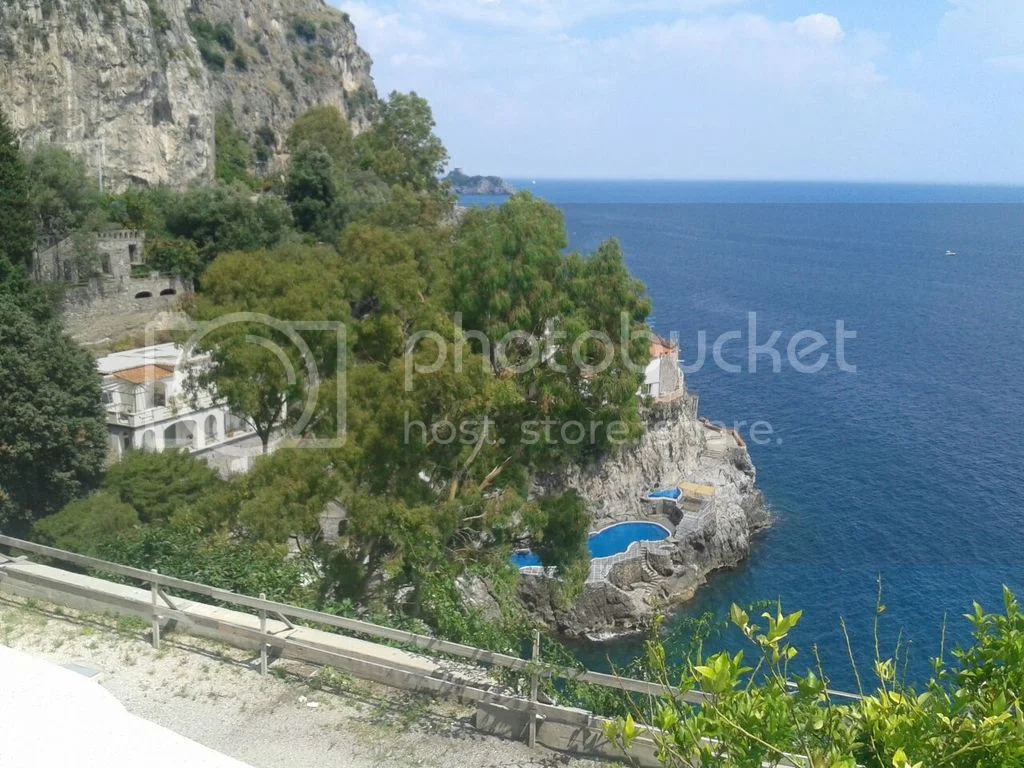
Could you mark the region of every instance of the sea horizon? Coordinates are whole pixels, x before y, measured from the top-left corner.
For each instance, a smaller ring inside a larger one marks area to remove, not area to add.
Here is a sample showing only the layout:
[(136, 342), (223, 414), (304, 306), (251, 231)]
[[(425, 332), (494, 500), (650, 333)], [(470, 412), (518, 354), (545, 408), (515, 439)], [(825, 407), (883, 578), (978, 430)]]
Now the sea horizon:
[[(1024, 185), (1010, 184), (922, 182), (714, 180), (550, 178), (509, 176), (503, 178), (518, 191), (529, 191), (554, 203), (630, 203), (665, 204), (688, 203), (758, 203), (959, 204), (1024, 204)], [(502, 200), (502, 196), (463, 196), (460, 201), (465, 205), (493, 204)]]

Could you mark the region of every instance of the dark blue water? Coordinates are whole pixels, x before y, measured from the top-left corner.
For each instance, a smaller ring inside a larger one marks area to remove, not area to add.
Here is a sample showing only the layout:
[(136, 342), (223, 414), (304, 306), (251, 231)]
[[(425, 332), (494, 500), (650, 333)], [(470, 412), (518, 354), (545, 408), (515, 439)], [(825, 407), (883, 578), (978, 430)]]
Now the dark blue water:
[[(991, 609), (999, 608), (1003, 583), (1024, 595), (1024, 333), (1024, 189), (849, 185), (666, 185), (542, 182), (531, 189), (563, 208), (573, 248), (588, 251), (610, 236), (620, 238), (630, 270), (646, 283), (654, 305), (654, 326), (661, 333), (679, 332), (685, 361), (694, 361), (699, 331), (712, 341), (726, 331), (741, 331), (745, 340), (725, 346), (724, 360), (745, 365), (744, 373), (730, 373), (710, 362), (686, 377), (705, 415), (748, 432), (751, 422), (766, 421), (774, 432), (749, 448), (777, 522), (755, 541), (752, 556), (736, 570), (714, 576), (684, 613), (726, 610), (730, 603), (782, 599), (784, 609), (805, 611), (795, 639), (806, 647), (816, 643), (835, 686), (854, 687), (838, 618), (845, 617), (858, 659), (869, 663), (877, 577), (882, 576), (886, 609), (881, 622), (883, 652), (900, 638), (911, 644), (909, 673), (917, 679), (925, 676), (947, 614), (951, 642), (969, 638), (969, 627), (961, 617), (975, 599)], [(825, 351), (834, 353), (836, 320), (857, 333), (845, 350), (857, 373), (840, 372), (833, 362), (816, 374), (800, 373), (785, 363), (777, 374), (766, 356), (751, 374), (746, 347), (749, 312), (757, 312), (759, 344), (781, 330), (780, 350), (798, 330), (817, 330), (833, 342)], [(636, 642), (609, 650), (619, 660), (640, 648)]]
[[(591, 535), (588, 540), (588, 546), (592, 558), (603, 558), (626, 552), (633, 543), (639, 542), (660, 541), (668, 538), (670, 532), (659, 524), (647, 522), (627, 522), (613, 525)], [(543, 565), (540, 558), (532, 553), (517, 553), (512, 556), (512, 563), (519, 568)]]

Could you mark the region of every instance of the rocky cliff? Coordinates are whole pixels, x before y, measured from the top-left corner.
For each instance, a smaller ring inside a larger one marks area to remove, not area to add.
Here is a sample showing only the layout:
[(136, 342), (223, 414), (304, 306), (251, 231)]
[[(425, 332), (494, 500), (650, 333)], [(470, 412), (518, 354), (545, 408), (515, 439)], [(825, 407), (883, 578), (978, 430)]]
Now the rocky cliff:
[(94, 172), (101, 168), (112, 189), (134, 183), (183, 185), (213, 177), (214, 119), (219, 110), (229, 110), (264, 161), (280, 151), (292, 120), (310, 106), (333, 104), (343, 111), (357, 132), (366, 126), (376, 98), (368, 55), (358, 47), (349, 17), (315, 0), (3, 0), (0, 4), (0, 104), (27, 145), (51, 141), (85, 157)]
[[(712, 571), (737, 565), (749, 552), (753, 534), (770, 523), (762, 492), (756, 486), (756, 472), (745, 447), (728, 435), (704, 425), (697, 416), (697, 399), (689, 395), (671, 405), (657, 406), (650, 416), (647, 432), (640, 443), (589, 467), (575, 467), (543, 483), (537, 492), (545, 494), (572, 488), (588, 500), (595, 530), (626, 520), (656, 520), (674, 532), (667, 541), (609, 568), (606, 578), (588, 581), (581, 596), (568, 605), (562, 603), (548, 578), (524, 575), (520, 582), (520, 595), (526, 605), (544, 621), (565, 635), (600, 637), (638, 630), (653, 616), (689, 599)], [(713, 501), (683, 518), (678, 510), (654, 507), (641, 499), (651, 492), (685, 482), (714, 487)]]
[(486, 196), (500, 196), (513, 195), (516, 191), (513, 186), (498, 176), (470, 176), (464, 173), (461, 168), (456, 168), (445, 177), (446, 181), (450, 182), (455, 193), (459, 195)]

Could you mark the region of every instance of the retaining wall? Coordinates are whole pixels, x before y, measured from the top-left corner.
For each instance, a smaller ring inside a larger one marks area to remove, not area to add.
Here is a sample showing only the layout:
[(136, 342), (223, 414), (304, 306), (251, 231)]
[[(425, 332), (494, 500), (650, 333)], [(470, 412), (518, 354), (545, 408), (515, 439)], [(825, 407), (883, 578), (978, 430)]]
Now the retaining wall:
[(182, 297), (191, 291), (191, 284), (177, 277), (145, 277), (141, 278), (104, 279), (95, 278), (81, 284), (65, 287), (61, 313), (66, 322), (71, 325), (99, 318), (115, 318), (119, 316), (148, 311), (157, 312), (174, 307)]

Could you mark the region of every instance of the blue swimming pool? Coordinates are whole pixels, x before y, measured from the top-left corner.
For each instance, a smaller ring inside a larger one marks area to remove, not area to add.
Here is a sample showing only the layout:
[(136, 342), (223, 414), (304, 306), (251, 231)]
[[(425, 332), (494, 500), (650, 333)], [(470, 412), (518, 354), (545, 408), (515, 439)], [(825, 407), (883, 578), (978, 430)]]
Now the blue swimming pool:
[[(627, 522), (613, 525), (590, 535), (588, 544), (592, 558), (602, 558), (625, 552), (634, 542), (647, 541), (659, 541), (667, 539), (670, 533), (666, 528), (658, 524), (649, 522)], [(513, 554), (511, 560), (516, 567), (521, 568), (542, 565), (540, 558), (532, 552)]]

